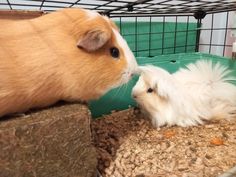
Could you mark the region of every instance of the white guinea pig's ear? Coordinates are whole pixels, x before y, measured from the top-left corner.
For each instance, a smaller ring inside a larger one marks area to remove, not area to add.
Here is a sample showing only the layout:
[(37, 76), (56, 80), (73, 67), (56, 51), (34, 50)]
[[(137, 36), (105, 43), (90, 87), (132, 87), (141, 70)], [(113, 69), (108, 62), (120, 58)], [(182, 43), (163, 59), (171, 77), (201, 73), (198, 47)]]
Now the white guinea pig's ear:
[(88, 31), (83, 35), (82, 35), (77, 44), (77, 47), (82, 48), (87, 51), (90, 52), (92, 52), (98, 50), (100, 48), (110, 39), (111, 35), (109, 32), (101, 30), (102, 29), (94, 29), (89, 31)]
[(155, 83), (155, 88), (159, 96), (165, 99), (172, 99), (176, 97), (177, 93), (177, 89), (174, 82), (173, 83), (172, 79), (164, 78), (162, 78), (158, 80), (159, 81)]

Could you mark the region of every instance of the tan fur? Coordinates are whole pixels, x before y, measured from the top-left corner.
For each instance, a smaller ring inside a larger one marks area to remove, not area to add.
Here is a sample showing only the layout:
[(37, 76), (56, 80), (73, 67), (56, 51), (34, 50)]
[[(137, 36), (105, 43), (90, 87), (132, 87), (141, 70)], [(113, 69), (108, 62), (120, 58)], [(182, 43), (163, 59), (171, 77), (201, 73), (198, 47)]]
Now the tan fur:
[[(7, 20), (0, 20), (0, 91), (0, 116), (9, 113), (24, 111), (33, 107), (41, 107), (49, 105), (61, 100), (71, 101), (78, 100), (88, 100), (97, 98), (103, 94), (113, 86), (120, 82), (124, 68), (128, 66), (122, 48), (116, 42), (112, 29), (115, 25), (113, 22), (105, 20), (100, 14), (96, 18), (88, 19), (84, 10), (76, 9), (64, 9), (64, 10), (56, 12), (37, 18), (30, 20), (13, 21)], [(109, 37), (108, 41), (100, 48), (92, 53), (77, 47), (78, 41), (92, 29), (98, 29), (106, 33)], [(112, 58), (109, 52), (109, 48), (114, 46), (118, 47), (121, 53), (119, 61)]]

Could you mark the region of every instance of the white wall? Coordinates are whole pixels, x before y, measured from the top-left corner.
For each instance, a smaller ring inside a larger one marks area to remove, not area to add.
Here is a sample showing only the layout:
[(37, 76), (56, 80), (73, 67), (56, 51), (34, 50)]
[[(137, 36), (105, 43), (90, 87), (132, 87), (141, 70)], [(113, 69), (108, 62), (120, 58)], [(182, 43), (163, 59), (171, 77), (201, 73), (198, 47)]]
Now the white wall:
[[(225, 38), (226, 36), (226, 45), (232, 45), (232, 44), (235, 39), (235, 37), (233, 37), (233, 32), (234, 31), (230, 30), (227, 31), (227, 35), (225, 34), (226, 30), (212, 30), (214, 31), (208, 30), (203, 30), (201, 31), (200, 42), (202, 44), (209, 44), (211, 39), (212, 40), (212, 44), (224, 44)], [(227, 14), (226, 12), (224, 13), (215, 13), (214, 15), (210, 14), (207, 15), (202, 21), (202, 29), (217, 28), (226, 28), (227, 18)], [(209, 51), (213, 54), (218, 55), (222, 55), (224, 48), (225, 47), (219, 46), (211, 46), (211, 50), (209, 46), (200, 46), (199, 51), (208, 53)], [(228, 28), (236, 27), (235, 23), (233, 26), (233, 22), (236, 20), (235, 17), (235, 12), (230, 12), (228, 18)], [(229, 57), (231, 56), (231, 47), (226, 47), (225, 50), (225, 55)], [(212, 25), (212, 21), (213, 19), (213, 23)]]

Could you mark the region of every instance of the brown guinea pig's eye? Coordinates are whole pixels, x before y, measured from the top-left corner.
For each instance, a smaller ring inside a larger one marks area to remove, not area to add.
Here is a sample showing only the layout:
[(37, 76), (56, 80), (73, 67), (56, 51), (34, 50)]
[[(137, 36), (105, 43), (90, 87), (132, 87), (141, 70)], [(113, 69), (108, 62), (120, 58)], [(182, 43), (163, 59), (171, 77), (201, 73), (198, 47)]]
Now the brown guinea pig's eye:
[(113, 48), (110, 48), (110, 53), (113, 58), (119, 58), (119, 49), (115, 47), (111, 47)]
[(153, 91), (153, 89), (152, 88), (148, 88), (147, 93), (152, 93)]

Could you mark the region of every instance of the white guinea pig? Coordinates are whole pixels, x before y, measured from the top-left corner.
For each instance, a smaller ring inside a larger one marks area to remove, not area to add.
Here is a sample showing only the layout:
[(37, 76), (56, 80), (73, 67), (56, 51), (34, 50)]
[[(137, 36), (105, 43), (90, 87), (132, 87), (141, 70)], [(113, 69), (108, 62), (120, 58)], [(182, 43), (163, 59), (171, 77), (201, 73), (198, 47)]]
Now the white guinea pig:
[(236, 86), (228, 81), (236, 79), (229, 76), (230, 71), (225, 67), (218, 63), (214, 65), (211, 61), (200, 60), (193, 64), (189, 64), (186, 68), (182, 68), (177, 72), (172, 74), (161, 68), (153, 66), (146, 66), (140, 67), (141, 75), (138, 81), (132, 90), (132, 94), (134, 98), (143, 110), (148, 114), (151, 119), (153, 126), (158, 127), (165, 125), (172, 126), (170, 125), (191, 126), (204, 123), (202, 122), (205, 120), (224, 118), (236, 118)]
[(80, 100), (84, 101), (98, 98), (112, 88), (119, 86), (127, 82), (135, 71), (137, 67), (136, 60), (126, 42), (120, 34), (117, 27), (110, 19), (95, 12), (87, 10), (74, 8), (76, 9), (64, 9), (60, 11), (50, 13), (34, 19), (13, 21), (14, 20), (0, 20), (0, 112), (0, 116), (10, 113), (21, 112), (25, 111), (31, 108), (48, 106), (60, 100), (71, 101), (75, 101)]

